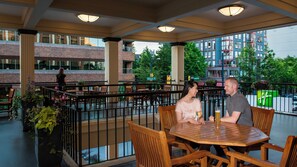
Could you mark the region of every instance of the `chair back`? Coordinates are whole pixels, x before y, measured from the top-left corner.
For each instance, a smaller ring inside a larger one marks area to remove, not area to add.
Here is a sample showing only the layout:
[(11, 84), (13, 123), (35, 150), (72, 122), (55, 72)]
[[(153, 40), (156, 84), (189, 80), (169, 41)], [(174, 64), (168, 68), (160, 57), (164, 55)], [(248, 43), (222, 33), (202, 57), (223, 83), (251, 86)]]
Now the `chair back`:
[(136, 86), (136, 90), (142, 89), (146, 89), (146, 85), (141, 84), (137, 84)]
[(280, 162), (280, 166), (283, 167), (296, 167), (297, 165), (297, 136), (288, 136), (284, 149), (281, 161)]
[(171, 91), (171, 85), (164, 85), (164, 86), (163, 90), (166, 91)]
[(165, 132), (161, 131), (158, 131), (151, 129), (135, 124), (131, 121), (128, 122), (128, 123), (130, 131), (131, 137), (135, 152), (136, 158), (136, 166), (139, 167), (168, 167), (172, 166), (168, 148), (166, 136)]
[(272, 125), (274, 114), (274, 109), (268, 109), (256, 107), (251, 107), (253, 120), (254, 126), (255, 127), (259, 129), (263, 132), (268, 136), (270, 136), (270, 133)]
[(99, 91), (103, 94), (106, 94), (107, 92), (107, 86), (101, 86), (101, 91)]
[(171, 127), (177, 124), (177, 120), (175, 110), (175, 105), (170, 105), (172, 106), (158, 106), (158, 110), (160, 118), (161, 126), (162, 131), (165, 131), (168, 136), (169, 132), (169, 131)]
[(8, 94), (8, 102), (11, 103), (12, 103), (12, 100), (14, 96), (15, 90), (16, 89), (10, 88), (10, 90)]

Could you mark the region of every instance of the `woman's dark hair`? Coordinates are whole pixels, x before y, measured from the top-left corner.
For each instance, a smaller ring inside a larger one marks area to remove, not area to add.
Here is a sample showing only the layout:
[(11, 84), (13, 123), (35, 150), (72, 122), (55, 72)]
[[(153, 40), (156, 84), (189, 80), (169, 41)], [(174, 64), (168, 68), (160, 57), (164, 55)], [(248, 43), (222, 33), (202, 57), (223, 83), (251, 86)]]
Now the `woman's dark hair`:
[(187, 95), (189, 91), (189, 89), (194, 87), (196, 83), (198, 89), (198, 82), (194, 81), (188, 81), (188, 83), (187, 81), (185, 85), (181, 96), (180, 99)]
[(64, 68), (60, 68), (59, 70), (59, 74), (63, 74), (64, 72)]

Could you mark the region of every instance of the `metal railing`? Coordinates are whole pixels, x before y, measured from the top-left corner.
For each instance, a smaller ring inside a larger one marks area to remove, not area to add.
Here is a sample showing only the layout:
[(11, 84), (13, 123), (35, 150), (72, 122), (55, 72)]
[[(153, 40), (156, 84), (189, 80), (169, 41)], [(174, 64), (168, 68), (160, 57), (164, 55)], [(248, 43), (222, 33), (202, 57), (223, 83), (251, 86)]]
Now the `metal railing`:
[[(56, 90), (53, 85), (42, 86), (40, 83), (41, 91), (46, 98), (48, 103), (59, 103), (66, 118), (63, 127), (63, 141), (64, 149), (79, 166), (91, 165), (134, 155), (133, 146), (130, 139), (129, 130), (126, 124), (128, 120), (132, 120), (142, 125), (155, 129), (160, 130), (160, 125), (158, 111), (158, 105), (175, 105), (181, 94), (183, 85), (177, 85), (171, 84), (171, 91), (163, 91), (164, 84), (160, 84), (156, 83), (152, 84), (122, 84), (106, 85), (103, 83), (67, 86), (65, 92)], [(274, 108), (277, 112), (297, 115), (294, 109), (294, 104), (297, 100), (297, 84), (275, 84), (268, 90), (255, 90), (251, 88), (251, 84), (241, 82), (240, 87), (242, 93), (245, 94), (252, 107), (255, 106), (267, 108)], [(204, 119), (207, 120), (209, 116), (214, 114), (215, 105), (219, 107), (225, 112), (225, 97), (223, 87), (200, 87), (197, 96), (201, 100)], [(145, 91), (137, 91), (138, 85), (142, 85)], [(103, 92), (102, 87), (106, 87), (110, 91)], [(127, 87), (131, 87), (132, 91), (127, 92)]]

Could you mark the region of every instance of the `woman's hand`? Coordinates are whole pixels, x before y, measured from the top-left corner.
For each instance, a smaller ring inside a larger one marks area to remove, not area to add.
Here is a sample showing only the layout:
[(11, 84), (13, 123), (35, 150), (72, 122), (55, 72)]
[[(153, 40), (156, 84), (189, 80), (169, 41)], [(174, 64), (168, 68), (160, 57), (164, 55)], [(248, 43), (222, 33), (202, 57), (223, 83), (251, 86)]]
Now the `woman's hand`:
[(198, 124), (205, 124), (205, 122), (202, 116), (199, 120), (198, 118), (198, 122), (197, 120)]

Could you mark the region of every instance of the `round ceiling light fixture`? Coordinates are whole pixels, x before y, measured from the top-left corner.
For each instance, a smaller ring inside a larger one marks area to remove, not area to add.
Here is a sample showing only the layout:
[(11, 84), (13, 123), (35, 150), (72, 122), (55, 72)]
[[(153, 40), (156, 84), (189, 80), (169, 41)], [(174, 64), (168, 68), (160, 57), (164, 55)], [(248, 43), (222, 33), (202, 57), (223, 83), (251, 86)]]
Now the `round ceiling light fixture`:
[(84, 14), (78, 14), (77, 16), (81, 21), (86, 22), (95, 22), (98, 18), (99, 20), (99, 16), (90, 15)]
[(227, 16), (235, 16), (241, 13), (245, 9), (244, 6), (236, 4), (234, 4), (225, 6), (219, 8), (218, 10), (222, 15)]
[(159, 26), (157, 27), (160, 31), (165, 32), (172, 32), (175, 28), (176, 27), (166, 26)]

